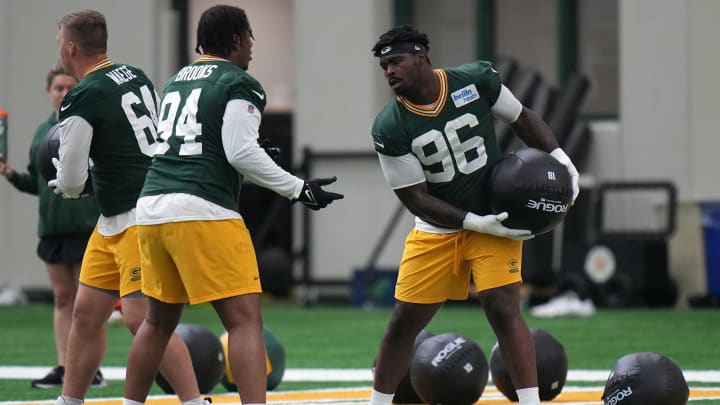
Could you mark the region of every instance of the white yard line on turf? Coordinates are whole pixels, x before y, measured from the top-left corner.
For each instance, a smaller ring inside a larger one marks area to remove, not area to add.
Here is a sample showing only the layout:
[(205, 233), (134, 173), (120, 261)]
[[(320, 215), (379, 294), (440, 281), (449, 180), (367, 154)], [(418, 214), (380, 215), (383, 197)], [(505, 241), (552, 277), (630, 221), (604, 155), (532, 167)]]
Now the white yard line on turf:
[[(372, 381), (372, 373), (370, 369), (286, 369), (282, 381), (297, 381), (310, 382), (315, 381), (338, 382), (364, 381), (368, 382)], [(46, 373), (52, 366), (36, 366), (32, 367), (20, 366), (0, 366), (0, 379), (27, 379), (38, 378)], [(607, 381), (609, 370), (569, 370), (567, 381), (590, 382)], [(687, 370), (683, 372), (687, 381), (707, 383), (720, 383), (720, 370)], [(101, 367), (104, 377), (109, 380), (125, 380), (125, 367)]]

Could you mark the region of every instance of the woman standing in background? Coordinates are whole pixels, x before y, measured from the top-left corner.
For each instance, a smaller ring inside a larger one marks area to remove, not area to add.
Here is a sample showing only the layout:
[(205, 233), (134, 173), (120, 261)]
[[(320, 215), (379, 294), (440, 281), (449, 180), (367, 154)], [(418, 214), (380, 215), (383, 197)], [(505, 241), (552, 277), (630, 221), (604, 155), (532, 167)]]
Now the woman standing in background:
[[(40, 175), (36, 163), (36, 154), (39, 146), (51, 127), (58, 122), (59, 107), (66, 93), (77, 84), (76, 79), (66, 73), (58, 64), (47, 73), (45, 90), (49, 99), (53, 106), (53, 111), (47, 119), (39, 125), (31, 142), (27, 173), (20, 173), (13, 170), (0, 155), (0, 172), (17, 190), (39, 196), (39, 217), (37, 229), (40, 240), (37, 249), (37, 254), (45, 263), (54, 296), (54, 334), (58, 365), (43, 378), (32, 380), (31, 385), (35, 388), (50, 388), (62, 386), (63, 380), (66, 349), (74, 302), (77, 290), (81, 261), (90, 235), (98, 219), (99, 209), (94, 198), (78, 200), (67, 200), (56, 194), (47, 186), (47, 180)], [(103, 376), (98, 369), (91, 386), (101, 387), (106, 385)]]

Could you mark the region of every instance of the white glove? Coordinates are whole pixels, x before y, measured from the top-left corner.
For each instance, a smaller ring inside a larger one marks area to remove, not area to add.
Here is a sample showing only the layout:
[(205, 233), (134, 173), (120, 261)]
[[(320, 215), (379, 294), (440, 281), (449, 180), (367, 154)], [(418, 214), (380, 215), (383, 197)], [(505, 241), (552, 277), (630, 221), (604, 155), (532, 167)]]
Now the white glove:
[(570, 159), (564, 151), (560, 148), (555, 148), (550, 154), (564, 166), (566, 167), (570, 175), (572, 183), (572, 203), (574, 204), (575, 200), (579, 194), (579, 175), (578, 171)]
[[(77, 199), (80, 197), (76, 197), (65, 194), (63, 190), (59, 186), (57, 178), (54, 179), (47, 182), (48, 186), (55, 194), (61, 195), (64, 199)], [(56, 172), (59, 171), (59, 160), (56, 158), (52, 158), (51, 160), (56, 169)]]
[(463, 229), (489, 234), (500, 237), (516, 240), (526, 240), (534, 237), (530, 230), (522, 229), (515, 229), (506, 227), (501, 223), (509, 216), (507, 212), (500, 213), (495, 215), (493, 214), (481, 216), (470, 212), (468, 212), (463, 222)]

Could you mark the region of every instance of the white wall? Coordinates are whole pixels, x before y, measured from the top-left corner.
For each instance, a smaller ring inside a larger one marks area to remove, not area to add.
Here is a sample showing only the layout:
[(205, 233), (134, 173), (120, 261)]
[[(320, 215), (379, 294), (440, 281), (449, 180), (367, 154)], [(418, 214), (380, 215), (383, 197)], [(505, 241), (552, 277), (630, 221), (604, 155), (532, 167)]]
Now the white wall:
[(382, 0), (364, 1), (342, 0), (313, 0), (295, 3), (294, 55), (295, 59), (295, 131), (297, 149), (310, 145), (323, 151), (355, 150), (372, 151), (370, 131), (374, 117), (389, 99), (389, 93), (384, 82), (382, 73), (371, 53), (371, 49), (380, 34), (390, 28), (391, 17), (390, 2)]
[(690, 56), (687, 46), (688, 36), (688, 3), (671, 0), (631, 0), (620, 2), (620, 19), (621, 39), (620, 43), (621, 75), (620, 96), (622, 128), (622, 158), (625, 170), (624, 175), (629, 178), (644, 179), (669, 178), (674, 180), (682, 197), (690, 196), (689, 150), (693, 136), (689, 132), (689, 103), (691, 95), (688, 87)]
[[(296, 161), (301, 162), (299, 154), (304, 147), (310, 147), (317, 152), (332, 152), (355, 151), (373, 153), (370, 131), (375, 116), (392, 97), (371, 49), (380, 35), (391, 27), (391, 2), (381, 0), (365, 1), (343, 0), (314, 0), (295, 3), (294, 59), (295, 63), (295, 125)], [(384, 181), (376, 159), (346, 161), (326, 159), (318, 162), (312, 177), (338, 176), (338, 182), (330, 188), (345, 194), (346, 198), (317, 213), (312, 213), (312, 267), (314, 276), (320, 279), (350, 279), (352, 270), (365, 264), (371, 252), (398, 200)], [(405, 235), (410, 228), (408, 214), (404, 223), (396, 230), (379, 260), (379, 266), (397, 267)], [(294, 240), (301, 241), (299, 234)]]
[(717, 23), (717, 18), (720, 14), (720, 2), (713, 0), (694, 0), (688, 3), (688, 38), (686, 46), (689, 54), (688, 74), (689, 100), (689, 134), (691, 138), (691, 146), (688, 151), (691, 191), (690, 195), (699, 200), (720, 200), (720, 185), (717, 176), (720, 171), (720, 160), (717, 155), (720, 150), (720, 132), (717, 125), (718, 111), (718, 96), (720, 92), (720, 80), (717, 79), (718, 69), (720, 65), (720, 47), (718, 43), (720, 28)]
[(720, 49), (717, 45), (720, 29), (715, 20), (720, 13), (720, 2), (712, 0), (697, 0), (682, 2), (671, 0), (622, 0), (619, 5), (620, 21), (620, 58), (621, 148), (617, 151), (622, 162), (624, 179), (671, 179), (678, 189), (681, 202), (678, 208), (678, 230), (671, 240), (670, 249), (671, 270), (681, 288), (681, 305), (691, 293), (705, 293), (705, 262), (699, 202), (720, 200), (720, 187), (717, 180), (720, 164), (717, 153), (720, 148), (720, 140), (717, 134), (717, 95), (720, 90), (720, 82), (717, 78), (716, 69), (720, 62)]
[(621, 57), (621, 108), (623, 139), (623, 158), (626, 176), (634, 178), (672, 178), (679, 189), (680, 199), (692, 201), (720, 199), (720, 189), (714, 174), (720, 172), (720, 160), (715, 156), (720, 147), (720, 140), (716, 133), (717, 99), (720, 83), (716, 78), (715, 68), (720, 62), (720, 48), (716, 45), (720, 29), (712, 18), (720, 14), (720, 2), (709, 0), (696, 0), (689, 2), (680, 2), (673, 0), (625, 0), (620, 3)]

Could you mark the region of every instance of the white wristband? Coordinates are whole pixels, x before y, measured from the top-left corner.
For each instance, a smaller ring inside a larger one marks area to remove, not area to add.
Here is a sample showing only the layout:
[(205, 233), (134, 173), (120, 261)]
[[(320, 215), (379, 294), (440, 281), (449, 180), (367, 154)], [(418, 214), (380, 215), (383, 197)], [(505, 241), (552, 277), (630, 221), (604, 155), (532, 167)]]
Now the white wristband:
[(551, 157), (552, 156), (561, 163), (565, 165), (566, 165), (571, 162), (571, 161), (568, 155), (560, 148), (557, 148), (550, 152)]
[(478, 215), (468, 211), (463, 221), (462, 225), (463, 229), (477, 231), (477, 226), (473, 226), (474, 223), (477, 224), (477, 222), (480, 218)]

